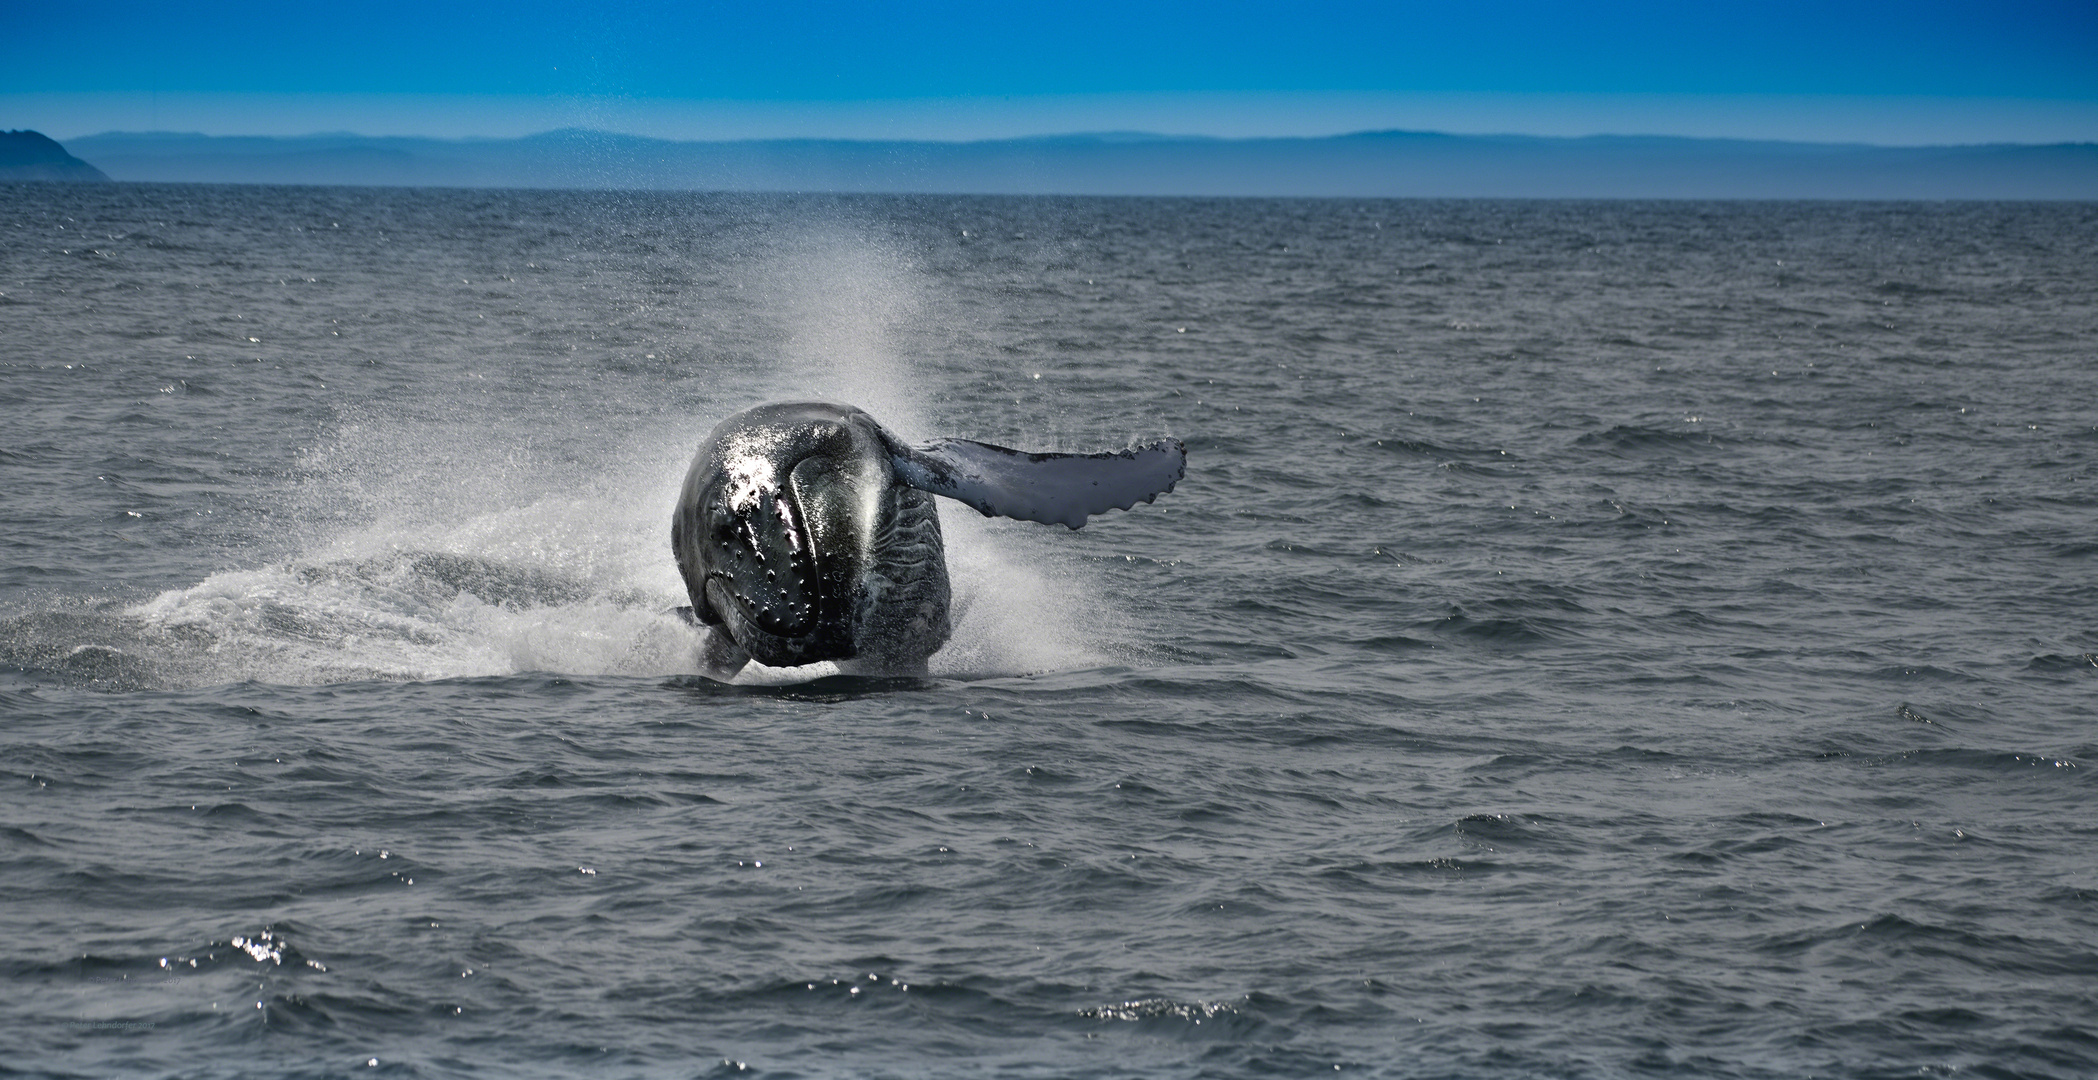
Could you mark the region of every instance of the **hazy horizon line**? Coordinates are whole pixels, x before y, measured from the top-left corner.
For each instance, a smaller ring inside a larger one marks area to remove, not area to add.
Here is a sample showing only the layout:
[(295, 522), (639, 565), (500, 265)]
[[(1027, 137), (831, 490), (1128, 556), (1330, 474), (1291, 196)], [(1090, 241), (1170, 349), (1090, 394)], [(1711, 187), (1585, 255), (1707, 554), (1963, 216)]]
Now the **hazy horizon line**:
[(1408, 136), (1490, 140), (1499, 139), (1563, 142), (1627, 140), (1808, 146), (1839, 148), (1907, 149), (2082, 146), (2098, 145), (2098, 139), (2000, 140), (1948, 142), (1883, 143), (1854, 140), (1705, 135), (1628, 131), (1604, 131), (1575, 135), (1501, 131), (1470, 132), (1407, 127), (1349, 129), (1323, 134), (1218, 135), (1131, 129), (1078, 129), (985, 137), (945, 138), (922, 136), (812, 135), (802, 134), (680, 138), (576, 125), (564, 125), (512, 135), (369, 134), (348, 129), (318, 130), (293, 134), (213, 133), (167, 129), (111, 129), (57, 139), (60, 143), (114, 137), (137, 138), (159, 136), (210, 139), (270, 139), (287, 141), (330, 138), (418, 141), (440, 143), (502, 143), (565, 135), (582, 135), (671, 144), (806, 143), (911, 144), (958, 146), (1067, 140), (1246, 143), (1251, 142), (1304, 142), (1382, 136)]
[(1897, 147), (1998, 144), (2037, 145), (2098, 140), (2098, 100), (1892, 95), (1770, 94), (1298, 92), (990, 95), (913, 98), (774, 100), (638, 98), (614, 94), (565, 96), (351, 93), (281, 94), (162, 92), (0, 92), (0, 113), (61, 140), (105, 133), (161, 132), (292, 137), (315, 134), (385, 132), (372, 138), (514, 138), (571, 127), (673, 141), (721, 142), (794, 139), (924, 142), (977, 142), (1095, 132), (1175, 133), (1184, 138), (1322, 138), (1369, 131), (1407, 130), (1462, 135), (1574, 138), (1616, 134)]

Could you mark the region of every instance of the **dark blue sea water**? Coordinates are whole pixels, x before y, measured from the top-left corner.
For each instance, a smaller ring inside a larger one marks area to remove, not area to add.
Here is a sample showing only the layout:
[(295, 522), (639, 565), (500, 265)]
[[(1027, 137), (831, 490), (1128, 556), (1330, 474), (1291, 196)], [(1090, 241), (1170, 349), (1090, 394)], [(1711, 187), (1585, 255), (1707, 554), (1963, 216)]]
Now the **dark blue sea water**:
[[(328, 1077), (2090, 1077), (2098, 1057), (2098, 205), (746, 197), (135, 185), (0, 187), (0, 1073), (35, 1076)], [(667, 530), (684, 464), (715, 420), (758, 401), (807, 396), (859, 404), (909, 438), (956, 435), (1037, 450), (1099, 450), (1172, 435), (1192, 454), (1177, 491), (1075, 533), (945, 508), (958, 631), (925, 680), (761, 670), (726, 686), (699, 678)]]

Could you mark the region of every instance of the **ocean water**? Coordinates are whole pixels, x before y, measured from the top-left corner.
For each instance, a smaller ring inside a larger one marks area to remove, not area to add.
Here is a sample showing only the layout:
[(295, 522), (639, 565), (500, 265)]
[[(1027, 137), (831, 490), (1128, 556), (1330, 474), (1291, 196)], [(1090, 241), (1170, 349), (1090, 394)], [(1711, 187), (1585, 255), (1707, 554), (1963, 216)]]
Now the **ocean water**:
[[(64, 1077), (1825, 1077), (2098, 1076), (2098, 205), (879, 198), (120, 185), (0, 187), (0, 1072)], [(900, 432), (1066, 451), (1184, 438), (1190, 471), (1174, 493), (1072, 532), (945, 509), (958, 631), (925, 680), (754, 670), (729, 686), (699, 678), (667, 538), (671, 500), (699, 438), (732, 410), (791, 396), (857, 403)]]

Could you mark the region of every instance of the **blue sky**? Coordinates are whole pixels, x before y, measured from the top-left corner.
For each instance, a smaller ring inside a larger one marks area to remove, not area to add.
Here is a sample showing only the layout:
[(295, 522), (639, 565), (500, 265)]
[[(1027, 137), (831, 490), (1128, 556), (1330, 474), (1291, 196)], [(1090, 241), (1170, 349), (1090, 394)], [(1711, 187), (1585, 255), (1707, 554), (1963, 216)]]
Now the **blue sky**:
[(953, 139), (1116, 129), (1216, 135), (1312, 135), (1385, 128), (1562, 135), (1647, 133), (1873, 142), (2098, 141), (2098, 0), (1658, 2), (1274, 3), (920, 3), (446, 4), (425, 2), (165, 4), (0, 0), (0, 128), (33, 127), (62, 139), (109, 130), (175, 130), (225, 134), (356, 133), (507, 136), (572, 125), (676, 138), (808, 136)]

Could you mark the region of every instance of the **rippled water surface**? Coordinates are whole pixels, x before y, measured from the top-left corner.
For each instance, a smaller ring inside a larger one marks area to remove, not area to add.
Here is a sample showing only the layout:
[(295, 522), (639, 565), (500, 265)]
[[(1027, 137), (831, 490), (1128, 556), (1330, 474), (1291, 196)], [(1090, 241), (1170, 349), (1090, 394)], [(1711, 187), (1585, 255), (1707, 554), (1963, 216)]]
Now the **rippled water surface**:
[[(2098, 206), (912, 199), (45, 185), (0, 188), (0, 959), (4, 1069), (39, 1076), (1741, 1077), (2098, 1075)], [(670, 502), (700, 436), (736, 408), (800, 395), (859, 404), (910, 438), (954, 435), (1033, 449), (1104, 450), (1170, 434), (1192, 451), (1178, 491), (1075, 533), (945, 509), (958, 629), (923, 681), (757, 670), (726, 686), (701, 679), (667, 542)]]

